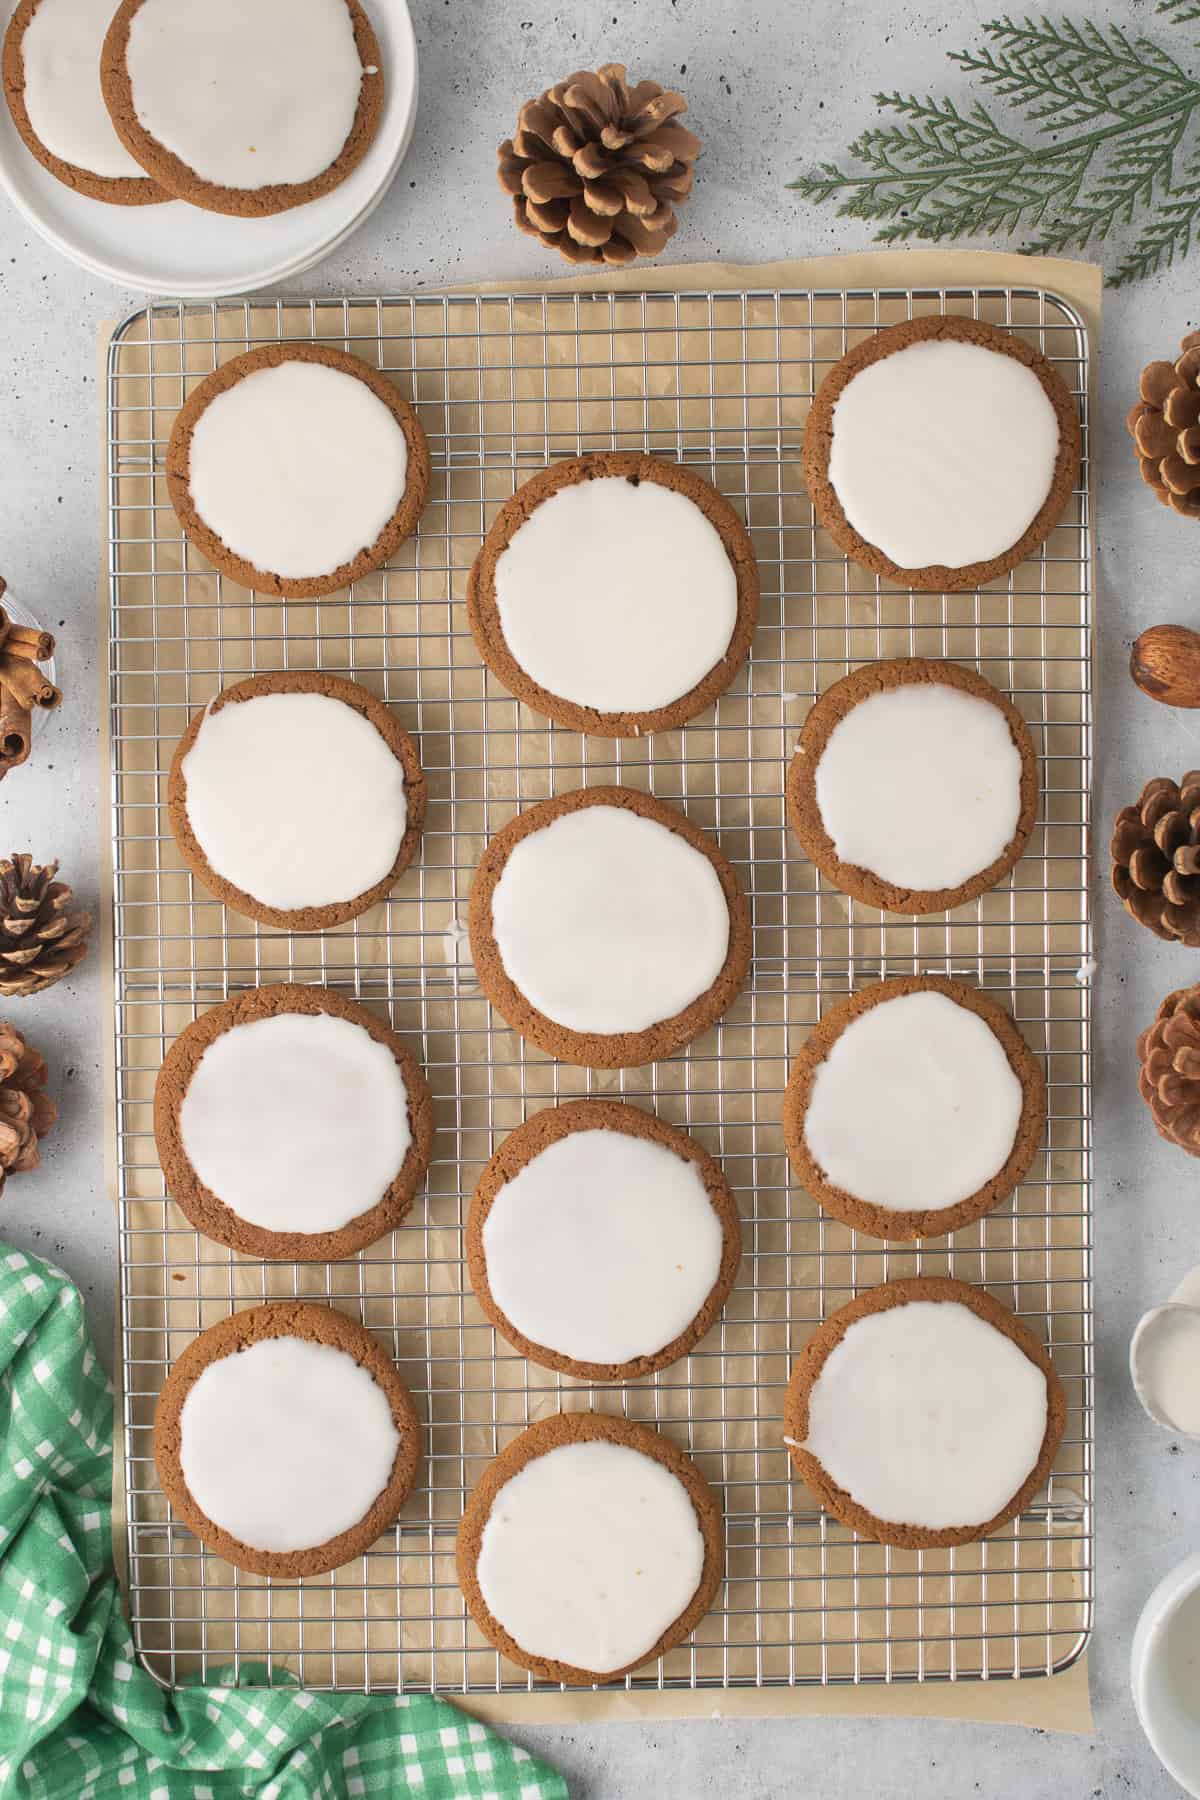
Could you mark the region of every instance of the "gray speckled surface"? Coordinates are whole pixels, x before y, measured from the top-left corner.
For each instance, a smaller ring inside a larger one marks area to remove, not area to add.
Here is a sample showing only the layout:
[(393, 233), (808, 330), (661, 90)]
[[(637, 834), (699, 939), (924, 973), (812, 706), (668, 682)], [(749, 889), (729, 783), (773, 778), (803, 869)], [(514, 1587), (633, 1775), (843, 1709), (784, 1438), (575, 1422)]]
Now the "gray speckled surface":
[[(524, 97), (568, 69), (615, 57), (684, 87), (708, 152), (672, 251), (679, 260), (756, 259), (866, 246), (866, 228), (803, 205), (782, 188), (791, 173), (839, 150), (870, 116), (873, 88), (925, 88), (958, 79), (941, 57), (993, 11), (992, 0), (929, 0), (849, 9), (836, 0), (761, 0), (742, 8), (699, 0), (612, 0), (587, 8), (561, 0), (414, 0), (423, 96), (413, 148), (382, 209), (334, 258), (294, 286), (308, 292), (393, 289), (491, 277), (557, 277), (564, 267), (515, 233), (492, 174), (494, 151)], [(519, 1734), (562, 1765), (577, 1796), (661, 1795), (986, 1796), (1001, 1800), (1144, 1800), (1177, 1792), (1141, 1739), (1128, 1697), (1127, 1660), (1135, 1615), (1157, 1576), (1200, 1542), (1200, 1447), (1175, 1443), (1140, 1414), (1129, 1385), (1125, 1359), (1133, 1322), (1200, 1258), (1197, 1166), (1156, 1139), (1132, 1083), (1132, 1038), (1165, 991), (1187, 980), (1197, 959), (1159, 944), (1129, 921), (1098, 887), (1097, 1080), (1099, 1127), (1097, 1231), (1100, 1441), (1099, 1616), (1091, 1667), (1098, 1736), (1092, 1742), (1004, 1729), (930, 1723), (812, 1721), (593, 1727)], [(72, 269), (3, 208), (0, 220), (0, 570), (60, 637), (68, 706), (48, 725), (31, 763), (0, 788), (0, 845), (56, 855), (86, 901), (96, 900), (100, 811), (96, 762), (97, 650), (94, 631), (98, 498), (94, 328), (138, 300)], [(1168, 351), (1196, 318), (1197, 256), (1170, 275), (1107, 298), (1096, 441), (1099, 474), (1098, 817), (1102, 825), (1150, 774), (1200, 764), (1200, 720), (1152, 705), (1133, 690), (1124, 672), (1129, 638), (1159, 619), (1193, 620), (1196, 538), (1142, 490), (1122, 427), (1142, 362)], [(112, 1341), (113, 1221), (101, 1174), (101, 992), (95, 960), (77, 978), (20, 1009), (50, 1059), (63, 1113), (38, 1175), (11, 1183), (0, 1206), (0, 1233), (61, 1262), (82, 1285), (102, 1350)], [(1190, 34), (1154, 19), (1150, 0), (1115, 0), (1101, 9), (1110, 20), (1167, 34), (1185, 55)]]

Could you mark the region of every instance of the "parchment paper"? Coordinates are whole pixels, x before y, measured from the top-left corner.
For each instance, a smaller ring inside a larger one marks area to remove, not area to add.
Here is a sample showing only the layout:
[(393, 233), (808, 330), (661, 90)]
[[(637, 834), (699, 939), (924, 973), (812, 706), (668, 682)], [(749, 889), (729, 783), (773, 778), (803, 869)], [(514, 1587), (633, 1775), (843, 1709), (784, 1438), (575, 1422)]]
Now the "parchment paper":
[[(497, 1660), (462, 1618), (448, 1547), (462, 1493), (516, 1427), (562, 1405), (620, 1405), (688, 1442), (728, 1497), (731, 1575), (723, 1609), (663, 1665), (662, 1681), (864, 1679), (864, 1686), (637, 1687), (597, 1693), (468, 1693), (465, 1704), (497, 1721), (837, 1712), (1000, 1719), (1090, 1730), (1085, 1657), (1053, 1679), (945, 1682), (943, 1675), (1032, 1669), (1085, 1626), (1079, 1529), (1082, 1338), (1065, 1327), (1084, 1299), (1079, 1106), (1058, 1109), (1033, 1194), (953, 1243), (926, 1246), (919, 1266), (984, 1281), (1051, 1331), (1076, 1425), (1037, 1521), (980, 1548), (919, 1558), (857, 1543), (790, 1490), (775, 1417), (779, 1386), (809, 1324), (860, 1287), (916, 1269), (918, 1260), (818, 1221), (808, 1197), (789, 1191), (775, 1121), (787, 1057), (825, 1004), (870, 974), (936, 957), (997, 989), (1068, 1096), (1083, 1076), (1080, 993), (1069, 973), (1081, 939), (1081, 703), (1079, 521), (1056, 536), (1053, 572), (1025, 569), (993, 595), (915, 598), (849, 573), (812, 528), (793, 456), (809, 390), (773, 392), (780, 363), (832, 361), (845, 345), (841, 306), (783, 320), (766, 302), (669, 322), (631, 302), (613, 332), (562, 296), (584, 292), (1019, 286), (1062, 294), (1098, 331), (1100, 274), (1085, 264), (959, 252), (907, 252), (763, 265), (647, 268), (610, 280), (524, 285), (555, 299), (519, 307), (480, 345), (465, 313), (414, 322), (408, 387), (446, 457), (417, 542), (345, 602), (278, 607), (218, 582), (181, 542), (160, 475), (169, 422), (191, 382), (264, 331), (347, 340), (362, 355), (384, 320), (373, 304), (224, 310), (216, 348), (207, 311), (121, 349), (117, 635), (112, 654), (123, 841), (115, 890), (122, 947), (118, 1056), (122, 1106), (107, 1122), (123, 1161), (126, 1351), (123, 1404), (134, 1481), (126, 1496), (119, 1443), (115, 1535), (123, 1559), (126, 1503), (135, 1525), (132, 1611), (142, 1655), (163, 1680), (269, 1650), (307, 1680), (385, 1686), (428, 1679), (449, 1693), (497, 1682)], [(749, 518), (769, 591), (751, 687), (682, 733), (617, 749), (554, 732), (483, 679), (456, 605), (481, 529), (515, 484), (573, 437), (586, 449), (639, 429), (664, 453), (694, 456)], [(466, 885), (483, 839), (538, 794), (613, 776), (679, 799), (755, 877), (756, 959), (767, 973), (717, 1032), (659, 1071), (592, 1078), (520, 1049), (478, 996), (460, 937)], [(344, 982), (417, 1038), (438, 1100), (439, 1148), (425, 1217), (346, 1266), (264, 1267), (197, 1239), (163, 1193), (148, 1121), (154, 1074), (172, 1036), (231, 987), (274, 979)], [(501, 1353), (462, 1285), (461, 1218), (482, 1159), (528, 1107), (602, 1088), (625, 1092), (689, 1127), (724, 1159), (748, 1219), (748, 1259), (719, 1344), (637, 1388), (589, 1392)], [(293, 1293), (332, 1299), (393, 1341), (429, 1424), (432, 1480), (407, 1508), (400, 1542), (320, 1582), (274, 1585), (231, 1572), (168, 1522), (150, 1464), (153, 1401), (168, 1361), (230, 1306)], [(433, 799), (416, 894), (404, 892), (351, 929), (303, 941), (228, 918), (184, 874), (160, 809), (171, 748), (193, 710), (243, 672), (321, 661), (416, 712)], [(1040, 849), (1019, 868), (1013, 890), (927, 926), (894, 923), (819, 890), (789, 855), (773, 792), (809, 699), (857, 660), (915, 651), (970, 660), (1017, 695), (1053, 771)], [(854, 301), (850, 327), (870, 326), (875, 303)], [(1011, 322), (1037, 328), (1037, 305), (1025, 302)]]

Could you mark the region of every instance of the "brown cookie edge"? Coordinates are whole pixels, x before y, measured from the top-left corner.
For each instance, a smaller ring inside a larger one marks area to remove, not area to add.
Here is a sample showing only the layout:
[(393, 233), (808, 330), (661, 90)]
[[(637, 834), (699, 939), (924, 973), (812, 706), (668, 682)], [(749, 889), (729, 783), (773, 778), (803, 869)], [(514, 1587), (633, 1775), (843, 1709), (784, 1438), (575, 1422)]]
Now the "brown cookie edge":
[[(985, 1216), (1010, 1195), (1027, 1173), (1044, 1140), (1047, 1114), (1046, 1075), (1008, 1011), (979, 990), (948, 977), (924, 975), (886, 978), (852, 994), (823, 1014), (793, 1062), (783, 1100), (782, 1122), (785, 1144), (793, 1175), (822, 1208), (852, 1228), (888, 1242), (946, 1235)], [(940, 993), (982, 1019), (1000, 1043), (1012, 1072), (1021, 1083), (1023, 1102), (1012, 1150), (1001, 1170), (976, 1192), (951, 1206), (925, 1210), (892, 1210), (859, 1198), (831, 1183), (808, 1149), (803, 1126), (816, 1073), (847, 1026), (874, 1007), (904, 995), (923, 991)]]
[[(1020, 1513), (1048, 1478), (1065, 1426), (1067, 1397), (1045, 1345), (1013, 1313), (982, 1288), (952, 1278), (923, 1276), (887, 1282), (858, 1295), (815, 1329), (794, 1364), (785, 1399), (784, 1426), (791, 1463), (822, 1506), (852, 1530), (869, 1539), (900, 1548), (952, 1547), (984, 1539)], [(842, 1340), (850, 1326), (865, 1316), (913, 1301), (958, 1302), (1008, 1337), (1044, 1374), (1047, 1391), (1047, 1421), (1039, 1457), (1020, 1488), (997, 1514), (983, 1524), (934, 1530), (901, 1522), (882, 1520), (863, 1507), (835, 1483), (818, 1459), (803, 1448), (808, 1429), (808, 1397), (830, 1353)]]
[[(616, 785), (593, 785), (543, 800), (521, 811), (486, 843), (472, 882), (468, 906), (468, 925), (473, 960), (481, 990), (512, 1030), (559, 1060), (593, 1068), (619, 1068), (639, 1065), (673, 1055), (725, 1014), (743, 987), (750, 968), (752, 937), (749, 905), (735, 871), (713, 838), (676, 808), (638, 790)], [(558, 817), (592, 805), (608, 805), (629, 810), (665, 826), (706, 857), (718, 876), (729, 912), (730, 936), (726, 959), (713, 984), (678, 1014), (640, 1031), (608, 1034), (578, 1032), (554, 1023), (527, 1000), (505, 972), (491, 924), (491, 898), (514, 845)]]
[[(422, 1067), (394, 1030), (364, 1006), (323, 987), (281, 982), (250, 989), (204, 1011), (173, 1041), (156, 1078), (153, 1114), (156, 1145), (168, 1193), (199, 1233), (240, 1253), (269, 1260), (330, 1262), (345, 1259), (399, 1227), (409, 1213), (430, 1161), (434, 1128), (432, 1096)], [(187, 1156), (180, 1126), (180, 1108), (204, 1053), (218, 1037), (234, 1027), (285, 1013), (322, 1014), (349, 1020), (390, 1051), (405, 1084), (411, 1141), (402, 1165), (378, 1202), (336, 1230), (312, 1233), (276, 1232), (254, 1225), (231, 1209), (201, 1181)]]
[[(954, 592), (981, 587), (1014, 569), (1044, 542), (1064, 514), (1079, 477), (1082, 437), (1078, 407), (1058, 370), (1038, 351), (1008, 330), (959, 315), (935, 314), (884, 327), (852, 349), (827, 372), (815, 394), (806, 423), (802, 453), (803, 475), (818, 521), (847, 555), (870, 572), (917, 591)], [(946, 338), (975, 343), (1021, 362), (1036, 375), (1055, 410), (1059, 431), (1059, 444), (1051, 486), (1043, 505), (1020, 539), (1004, 555), (955, 569), (941, 564), (911, 570), (897, 565), (849, 524), (828, 475), (835, 406), (844, 388), (860, 370), (913, 343)]]
[[(748, 531), (735, 510), (715, 486), (688, 467), (664, 457), (637, 452), (597, 452), (553, 464), (520, 485), (495, 518), (472, 565), (467, 588), (467, 616), (480, 657), (510, 693), (552, 721), (589, 735), (611, 738), (648, 735), (680, 726), (708, 708), (729, 688), (748, 657), (758, 621), (760, 590), (757, 562)], [(608, 712), (576, 704), (538, 684), (513, 656), (504, 637), (495, 590), (495, 570), (498, 559), (538, 506), (564, 488), (604, 476), (651, 482), (680, 493), (693, 502), (718, 533), (735, 574), (737, 605), (733, 634), (721, 659), (688, 692), (664, 707), (642, 711)]]
[[(146, 0), (122, 0), (111, 21), (100, 54), (100, 88), (115, 129), (131, 155), (166, 192), (166, 197), (176, 197), (202, 209), (235, 216), (262, 217), (286, 211), (315, 199), (339, 186), (363, 160), (376, 136), (382, 114), (384, 93), (383, 57), (376, 34), (358, 0), (345, 0), (363, 73), (356, 110), (348, 136), (333, 163), (307, 182), (241, 189), (207, 181), (141, 126), (125, 61), (132, 20)], [(372, 64), (378, 73), (369, 79), (364, 72)]]
[[(222, 363), (190, 392), (175, 418), (167, 445), (166, 478), (171, 501), (185, 535), (216, 569), (244, 587), (280, 598), (318, 598), (338, 591), (381, 566), (414, 531), (427, 499), (431, 470), (427, 438), (415, 409), (382, 372), (355, 356), (322, 343), (283, 343), (262, 345)], [(248, 375), (291, 361), (321, 363), (361, 381), (383, 402), (403, 432), (408, 450), (405, 488), (395, 510), (371, 546), (327, 574), (292, 578), (259, 569), (230, 550), (196, 510), (190, 491), (190, 447), (196, 425), (210, 403)]]
[(20, 0), (6, 28), (0, 53), (0, 75), (10, 114), (17, 132), (37, 162), (61, 183), (76, 193), (109, 204), (132, 206), (162, 203), (174, 198), (150, 177), (105, 177), (57, 156), (39, 137), (30, 117), (25, 102), (24, 35), (43, 0)]
[[(509, 1660), (544, 1679), (572, 1685), (607, 1684), (659, 1658), (690, 1636), (714, 1603), (724, 1574), (724, 1525), (719, 1503), (696, 1463), (657, 1430), (621, 1417), (599, 1412), (557, 1413), (526, 1428), (491, 1461), (468, 1501), (458, 1528), (456, 1551), (457, 1577), (470, 1613), (488, 1641)], [(616, 1670), (597, 1672), (527, 1654), (492, 1615), (483, 1598), (476, 1571), (483, 1533), (496, 1497), (509, 1480), (535, 1458), (561, 1445), (600, 1440), (635, 1449), (663, 1466), (683, 1484), (691, 1500), (706, 1547), (701, 1579), (691, 1602), (642, 1659)]]
[[(227, 687), (193, 717), (175, 749), (167, 780), (167, 815), (179, 852), (192, 873), (209, 892), (237, 913), (281, 929), (297, 932), (328, 930), (361, 914), (390, 893), (415, 855), (423, 828), (427, 801), (427, 784), (415, 743), (388, 705), (359, 683), (333, 673), (321, 671), (279, 670), (246, 678)], [(408, 811), (405, 833), (391, 870), (380, 882), (352, 900), (321, 907), (287, 910), (266, 906), (213, 871), (193, 833), (186, 809), (186, 783), (182, 766), (208, 714), (228, 705), (279, 692), (318, 693), (341, 701), (369, 719), (402, 765)]]
[[(996, 886), (1012, 869), (1024, 853), (1037, 820), (1039, 765), (1029, 728), (1009, 697), (974, 669), (954, 662), (915, 657), (885, 660), (862, 665), (827, 689), (810, 708), (786, 776), (787, 813), (791, 827), (809, 858), (840, 891), (880, 910), (912, 917), (953, 910)], [(957, 887), (932, 890), (903, 889), (883, 880), (872, 871), (840, 860), (820, 815), (815, 788), (816, 769), (834, 728), (857, 703), (889, 688), (926, 683), (950, 686), (994, 705), (1003, 713), (1021, 760), (1020, 808), (1016, 830), (1005, 851), (986, 868)]]
[[(409, 1391), (395, 1364), (361, 1323), (329, 1307), (295, 1301), (273, 1302), (231, 1314), (193, 1339), (168, 1372), (156, 1406), (154, 1426), (154, 1455), (160, 1483), (175, 1513), (203, 1543), (233, 1565), (253, 1573), (291, 1579), (327, 1572), (363, 1554), (394, 1521), (416, 1480), (421, 1461), (421, 1426)], [(255, 1550), (216, 1525), (198, 1506), (187, 1487), (180, 1462), (181, 1412), (190, 1388), (208, 1364), (268, 1337), (299, 1336), (343, 1351), (368, 1372), (386, 1394), (400, 1439), (389, 1481), (359, 1523), (325, 1543), (304, 1550), (277, 1552)]]
[[(497, 1332), (526, 1359), (541, 1366), (582, 1379), (604, 1382), (630, 1381), (663, 1369), (687, 1355), (716, 1323), (734, 1283), (741, 1260), (741, 1218), (727, 1181), (717, 1161), (689, 1134), (641, 1108), (619, 1100), (584, 1099), (544, 1108), (510, 1132), (497, 1148), (479, 1178), (467, 1216), (465, 1243), (469, 1277), (478, 1303)], [(704, 1302), (689, 1325), (659, 1351), (615, 1365), (579, 1361), (528, 1338), (512, 1322), (492, 1296), (482, 1235), (492, 1207), (502, 1188), (544, 1150), (575, 1131), (607, 1129), (664, 1146), (697, 1169), (722, 1228), (723, 1246), (717, 1277)]]

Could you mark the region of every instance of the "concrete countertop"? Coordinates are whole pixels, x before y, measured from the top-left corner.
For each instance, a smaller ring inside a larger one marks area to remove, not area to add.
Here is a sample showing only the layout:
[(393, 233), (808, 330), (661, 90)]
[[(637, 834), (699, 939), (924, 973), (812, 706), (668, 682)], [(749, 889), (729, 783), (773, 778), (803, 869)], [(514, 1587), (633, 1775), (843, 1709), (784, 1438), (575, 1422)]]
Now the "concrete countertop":
[[(1135, 1615), (1158, 1576), (1200, 1542), (1200, 1447), (1174, 1441), (1142, 1416), (1127, 1380), (1126, 1351), (1135, 1320), (1200, 1258), (1196, 1166), (1156, 1138), (1133, 1081), (1133, 1039), (1166, 991), (1187, 982), (1197, 960), (1134, 926), (1106, 893), (1105, 825), (1150, 775), (1200, 765), (1200, 724), (1140, 697), (1124, 673), (1128, 641), (1151, 622), (1192, 619), (1196, 543), (1188, 524), (1155, 504), (1136, 476), (1123, 426), (1140, 368), (1196, 323), (1197, 254), (1170, 274), (1107, 297), (1093, 451), (1098, 470), (1097, 1011), (1098, 1186), (1096, 1195), (1099, 1433), (1099, 1611), (1091, 1667), (1097, 1734), (1092, 1742), (1003, 1728), (920, 1722), (704, 1722), (525, 1731), (518, 1735), (562, 1766), (576, 1795), (766, 1796), (984, 1796), (991, 1800), (1145, 1800), (1178, 1792), (1143, 1742), (1128, 1698), (1127, 1665)], [(671, 249), (673, 259), (747, 261), (867, 246), (868, 228), (801, 202), (782, 185), (795, 173), (839, 152), (873, 115), (872, 91), (966, 86), (944, 58), (993, 13), (992, 0), (921, 0), (853, 9), (832, 0), (718, 6), (710, 0), (615, 0), (589, 8), (546, 0), (413, 0), (423, 96), (412, 149), (384, 205), (346, 245), (292, 291), (398, 291), (473, 279), (559, 277), (567, 267), (515, 232), (493, 176), (495, 147), (526, 97), (571, 68), (624, 59), (635, 72), (679, 82), (707, 147), (698, 183)], [(93, 279), (59, 259), (4, 205), (0, 222), (0, 572), (59, 637), (67, 704), (42, 732), (31, 763), (0, 788), (0, 852), (29, 848), (40, 860), (56, 855), (85, 903), (97, 904), (98, 836), (106, 828), (97, 765), (98, 652), (94, 600), (99, 552), (95, 328), (142, 298)], [(0, 1235), (60, 1262), (82, 1286), (102, 1353), (112, 1344), (115, 1231), (100, 1160), (103, 1018), (97, 957), (74, 978), (19, 1008), (20, 1020), (47, 1054), (63, 1112), (38, 1174), (11, 1181), (0, 1204)], [(1193, 33), (1155, 18), (1148, 0), (1109, 0), (1107, 21), (1162, 36), (1185, 61)]]

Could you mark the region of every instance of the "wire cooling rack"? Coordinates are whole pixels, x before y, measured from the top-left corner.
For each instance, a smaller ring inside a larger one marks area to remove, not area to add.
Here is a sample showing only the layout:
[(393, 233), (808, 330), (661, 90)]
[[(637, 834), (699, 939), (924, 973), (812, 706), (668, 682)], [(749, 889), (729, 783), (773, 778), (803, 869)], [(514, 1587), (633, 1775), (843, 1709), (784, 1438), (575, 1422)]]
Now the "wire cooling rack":
[[(1066, 520), (1035, 559), (977, 594), (916, 595), (850, 565), (812, 521), (798, 460), (808, 399), (826, 368), (867, 332), (918, 313), (949, 309), (1006, 325), (1044, 350), (1066, 378), (1088, 426), (1088, 345), (1082, 320), (1064, 301), (1033, 289), (455, 296), (150, 306), (118, 328), (108, 358), (116, 1124), (120, 1219), (125, 1532), (132, 1623), (140, 1656), (163, 1683), (253, 1661), (319, 1686), (505, 1693), (542, 1685), (495, 1655), (464, 1612), (452, 1561), (461, 1506), (490, 1458), (533, 1418), (562, 1407), (605, 1407), (656, 1424), (694, 1455), (724, 1503), (728, 1578), (718, 1603), (688, 1644), (625, 1680), (632, 1690), (1029, 1676), (1064, 1669), (1085, 1646), (1093, 1607), (1088, 833), (1091, 696), (1088, 461)], [(588, 741), (521, 708), (480, 665), (464, 620), (465, 577), (487, 523), (516, 485), (553, 458), (611, 447), (653, 450), (695, 465), (748, 521), (761, 567), (763, 612), (749, 667), (709, 715), (651, 740)], [(477, 992), (461, 921), (480, 846), (524, 803), (593, 780), (651, 788), (716, 833), (754, 904), (754, 973), (727, 1019), (669, 1062), (614, 1075), (562, 1067), (513, 1037)], [(422, 1057), (435, 1093), (437, 1136), (429, 1189), (404, 1228), (357, 1257), (331, 1265), (262, 1264), (206, 1242), (165, 1196), (150, 1123), (154, 1074), (178, 1030), (225, 995), (277, 978), (333, 985), (386, 1014)], [(689, 1129), (722, 1161), (744, 1217), (744, 1265), (722, 1321), (686, 1360), (646, 1381), (592, 1389), (524, 1363), (487, 1327), (465, 1280), (462, 1226), (477, 1174), (503, 1134), (542, 1104), (597, 1091), (624, 1093)], [(982, 1545), (908, 1552), (866, 1543), (821, 1513), (790, 1471), (780, 1420), (789, 1365), (815, 1323), (866, 1285), (922, 1271), (983, 1282), (1048, 1341), (1070, 1397), (1067, 1429), (1050, 1484), (1023, 1516)], [(348, 1568), (304, 1581), (269, 1581), (234, 1571), (171, 1519), (152, 1467), (152, 1408), (167, 1368), (194, 1334), (239, 1305), (294, 1295), (327, 1300), (364, 1320), (396, 1357), (428, 1425), (426, 1469), (395, 1530)], [(788, 1063), (823, 1008), (878, 975), (946, 971), (983, 985), (1009, 1006), (1049, 1074), (1048, 1142), (1013, 1201), (951, 1238), (889, 1248), (824, 1217), (788, 1176), (779, 1121)], [(385, 697), (418, 735), (431, 798), (421, 857), (389, 901), (335, 933), (291, 937), (230, 915), (189, 877), (165, 825), (165, 774), (186, 720), (229, 681), (288, 665), (345, 670)], [(181, 538), (162, 477), (167, 436), (184, 392), (225, 358), (281, 338), (337, 343), (387, 370), (418, 406), (431, 444), (434, 480), (419, 531), (388, 567), (327, 601), (279, 603), (223, 582)], [(1001, 887), (944, 917), (897, 920), (845, 899), (820, 878), (785, 830), (783, 776), (809, 703), (854, 665), (892, 653), (957, 658), (1014, 696), (1041, 753), (1042, 813), (1027, 854)]]

